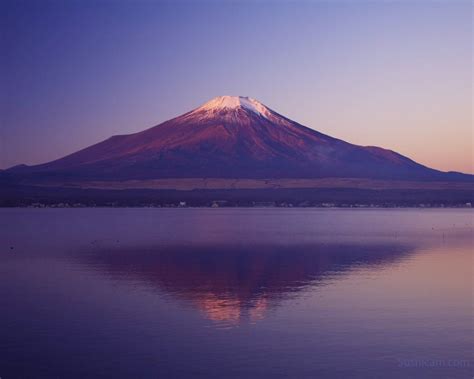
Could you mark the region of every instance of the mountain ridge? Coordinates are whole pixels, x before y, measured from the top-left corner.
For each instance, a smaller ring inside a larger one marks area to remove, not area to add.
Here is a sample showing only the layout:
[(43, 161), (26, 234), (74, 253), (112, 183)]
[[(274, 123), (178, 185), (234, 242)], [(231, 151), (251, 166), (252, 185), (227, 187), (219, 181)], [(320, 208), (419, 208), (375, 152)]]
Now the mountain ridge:
[(355, 178), (391, 180), (473, 181), (474, 176), (455, 172), (442, 172), (422, 165), (394, 151), (374, 146), (358, 146), (319, 132), (286, 118), (253, 98), (238, 96), (219, 96), (188, 112), (152, 127), (136, 133), (114, 136), (59, 159), (35, 166), (17, 166), (4, 171), (10, 176), (27, 178), (34, 181), (51, 180), (137, 180), (169, 178)]

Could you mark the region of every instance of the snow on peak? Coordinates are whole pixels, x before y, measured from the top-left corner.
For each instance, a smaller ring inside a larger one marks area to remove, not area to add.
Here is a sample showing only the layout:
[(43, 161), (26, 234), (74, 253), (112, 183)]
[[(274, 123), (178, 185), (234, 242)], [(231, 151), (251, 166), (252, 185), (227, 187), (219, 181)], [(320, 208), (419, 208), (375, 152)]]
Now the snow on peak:
[(198, 108), (198, 110), (211, 111), (216, 111), (224, 109), (232, 109), (243, 108), (265, 117), (269, 116), (270, 112), (267, 107), (258, 101), (252, 98), (239, 96), (220, 96), (210, 100), (202, 106)]

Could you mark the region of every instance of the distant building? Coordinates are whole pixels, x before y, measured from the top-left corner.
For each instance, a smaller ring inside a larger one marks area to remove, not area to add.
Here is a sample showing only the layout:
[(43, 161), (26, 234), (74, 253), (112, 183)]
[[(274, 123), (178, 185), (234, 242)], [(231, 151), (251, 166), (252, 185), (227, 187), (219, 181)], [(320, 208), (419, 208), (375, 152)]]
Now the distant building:
[(335, 203), (322, 203), (321, 206), (323, 207), (327, 207), (332, 208), (330, 207), (335, 207)]
[(214, 200), (211, 205), (211, 207), (215, 208), (225, 206), (229, 203), (228, 202), (227, 200)]

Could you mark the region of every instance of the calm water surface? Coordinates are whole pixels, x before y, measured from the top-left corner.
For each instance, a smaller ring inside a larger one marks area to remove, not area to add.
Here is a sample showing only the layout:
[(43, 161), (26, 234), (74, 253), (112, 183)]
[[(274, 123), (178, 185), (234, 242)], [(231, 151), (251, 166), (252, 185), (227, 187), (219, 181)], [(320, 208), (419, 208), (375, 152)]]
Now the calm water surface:
[(0, 209), (0, 378), (172, 378), (176, 377), (253, 378), (472, 378), (474, 374), (473, 349), (473, 212), (469, 210), (326, 210), (304, 209)]

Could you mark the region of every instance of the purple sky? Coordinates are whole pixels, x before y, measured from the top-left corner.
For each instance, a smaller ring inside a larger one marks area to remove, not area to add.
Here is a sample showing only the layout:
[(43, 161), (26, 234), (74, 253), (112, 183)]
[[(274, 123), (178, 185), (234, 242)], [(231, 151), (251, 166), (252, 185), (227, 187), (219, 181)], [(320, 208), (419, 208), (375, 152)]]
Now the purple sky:
[(472, 3), (468, 1), (390, 1), (384, 2), (340, 1), (152, 1), (7, 1), (0, 4), (1, 53), (0, 68), (0, 167), (4, 168), (21, 163), (34, 164), (55, 159), (114, 135), (139, 131), (186, 112), (219, 95), (239, 95), (253, 97), (285, 116), (327, 134), (361, 145), (376, 145), (395, 150), (426, 165), (439, 169), (473, 172), (472, 89)]

